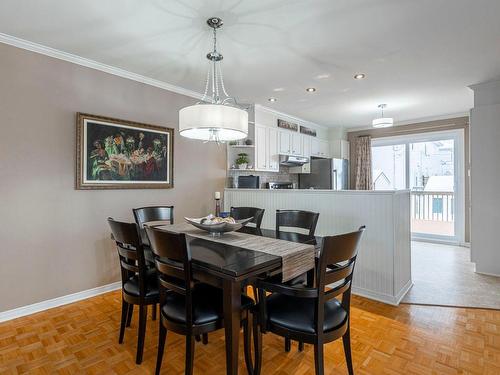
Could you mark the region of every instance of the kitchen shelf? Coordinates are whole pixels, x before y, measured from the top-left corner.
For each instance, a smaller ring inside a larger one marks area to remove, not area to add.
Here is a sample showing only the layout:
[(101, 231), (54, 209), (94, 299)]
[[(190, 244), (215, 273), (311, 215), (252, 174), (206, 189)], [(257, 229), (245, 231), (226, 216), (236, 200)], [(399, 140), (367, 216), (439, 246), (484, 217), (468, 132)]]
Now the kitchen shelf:
[(255, 169), (244, 169), (232, 168), (227, 169), (230, 171), (255, 171)]

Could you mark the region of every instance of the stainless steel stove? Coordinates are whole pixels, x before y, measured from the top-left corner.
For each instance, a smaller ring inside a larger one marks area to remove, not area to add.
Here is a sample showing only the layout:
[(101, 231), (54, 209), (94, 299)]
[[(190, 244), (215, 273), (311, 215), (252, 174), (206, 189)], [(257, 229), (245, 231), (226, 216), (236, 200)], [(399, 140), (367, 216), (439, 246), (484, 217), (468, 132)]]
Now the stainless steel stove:
[(294, 187), (292, 182), (268, 182), (267, 184), (267, 188), (270, 189), (293, 189)]

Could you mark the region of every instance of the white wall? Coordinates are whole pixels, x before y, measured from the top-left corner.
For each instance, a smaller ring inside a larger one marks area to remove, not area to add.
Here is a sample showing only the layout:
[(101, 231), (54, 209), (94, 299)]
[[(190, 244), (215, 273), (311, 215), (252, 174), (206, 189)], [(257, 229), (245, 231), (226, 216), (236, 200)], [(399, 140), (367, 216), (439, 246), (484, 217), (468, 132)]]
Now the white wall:
[(500, 79), (471, 86), (474, 91), (475, 103), (474, 107), (471, 111), (470, 124), (471, 181), (471, 260), (476, 263), (476, 272), (498, 275), (500, 276), (500, 242), (498, 238), (498, 233), (500, 226), (500, 201), (499, 197), (500, 187)]

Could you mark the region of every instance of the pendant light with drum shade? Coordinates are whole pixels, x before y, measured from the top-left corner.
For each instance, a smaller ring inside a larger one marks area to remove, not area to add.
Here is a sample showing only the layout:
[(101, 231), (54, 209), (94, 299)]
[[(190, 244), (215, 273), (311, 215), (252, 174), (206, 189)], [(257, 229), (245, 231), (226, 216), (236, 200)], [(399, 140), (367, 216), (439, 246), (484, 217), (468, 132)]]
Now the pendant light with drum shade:
[(387, 104), (381, 104), (377, 107), (381, 109), (381, 117), (377, 118), (372, 121), (372, 126), (375, 128), (379, 128), (392, 127), (394, 122), (393, 118), (388, 117), (384, 117), (384, 110), (387, 106)]
[[(239, 106), (235, 98), (228, 95), (225, 88), (221, 68), (221, 61), (224, 57), (217, 50), (217, 29), (222, 28), (223, 22), (220, 18), (212, 17), (207, 20), (207, 25), (213, 29), (213, 50), (206, 55), (209, 62), (209, 67), (205, 86), (205, 90), (201, 101), (193, 105), (183, 108), (179, 112), (179, 131), (182, 136), (207, 142), (212, 141), (217, 143), (221, 143), (243, 139), (248, 135), (248, 113)], [(208, 92), (211, 86), (211, 96)]]

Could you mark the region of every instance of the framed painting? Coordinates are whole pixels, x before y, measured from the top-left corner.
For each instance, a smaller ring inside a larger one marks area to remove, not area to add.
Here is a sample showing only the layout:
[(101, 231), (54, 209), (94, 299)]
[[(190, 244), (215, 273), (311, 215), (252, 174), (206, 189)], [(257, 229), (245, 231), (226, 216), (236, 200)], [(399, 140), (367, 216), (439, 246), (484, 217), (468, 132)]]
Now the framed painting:
[(77, 136), (76, 145), (76, 189), (156, 189), (173, 187), (173, 129), (169, 128), (100, 116), (78, 113), (77, 117), (76, 132)]

